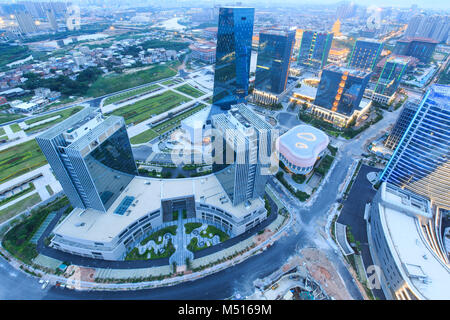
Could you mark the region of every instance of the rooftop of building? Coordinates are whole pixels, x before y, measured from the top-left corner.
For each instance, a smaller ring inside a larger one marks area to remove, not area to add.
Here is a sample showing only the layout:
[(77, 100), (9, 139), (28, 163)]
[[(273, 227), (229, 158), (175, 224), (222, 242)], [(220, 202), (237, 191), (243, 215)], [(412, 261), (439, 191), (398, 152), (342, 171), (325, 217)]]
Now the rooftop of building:
[[(65, 237), (83, 239), (88, 241), (109, 242), (119, 234), (128, 226), (148, 214), (161, 208), (161, 200), (194, 196), (196, 202), (207, 204), (217, 207), (229, 213), (239, 220), (263, 205), (263, 201), (259, 198), (252, 200), (247, 204), (243, 203), (236, 206), (233, 206), (222, 186), (214, 174), (202, 177), (178, 179), (163, 179), (140, 177), (135, 177), (110, 207), (106, 213), (91, 209), (76, 209), (59, 225), (55, 228), (54, 232)], [(132, 203), (123, 215), (114, 213), (126, 197), (133, 197)], [(225, 197), (228, 201), (224, 202)]]
[(413, 200), (412, 202), (402, 190), (388, 188), (384, 182), (381, 191), (380, 217), (386, 238), (391, 252), (401, 273), (411, 289), (419, 298), (424, 299), (438, 300), (443, 299), (450, 299), (450, 270), (442, 261), (437, 258), (425, 239), (423, 233), (418, 217), (430, 217), (430, 210), (429, 203), (419, 198)]
[(379, 40), (371, 38), (359, 38), (355, 41), (359, 42), (357, 41), (367, 42), (379, 44), (382, 44), (383, 42)]
[(380, 68), (381, 68), (385, 65), (386, 61), (390, 61), (393, 59), (395, 60), (400, 59), (400, 61), (404, 61), (401, 63), (408, 63), (408, 65), (413, 66), (417, 65), (419, 61), (420, 60), (416, 58), (411, 56), (407, 56), (401, 55), (392, 54), (383, 58), (377, 63), (377, 67)]
[(329, 137), (322, 131), (310, 125), (299, 125), (294, 127), (281, 136), (277, 141), (277, 145), (278, 151), (283, 153), (287, 152), (293, 159), (291, 160), (315, 160), (320, 152), (325, 149), (329, 142)]
[(408, 38), (404, 38), (397, 41), (398, 42), (424, 42), (429, 43), (438, 44), (438, 42), (434, 40), (429, 38), (417, 37), (410, 37)]
[(364, 78), (370, 75), (372, 73), (370, 72), (359, 69), (354, 69), (347, 67), (339, 66), (332, 64), (331, 64), (327, 66), (323, 69), (326, 70), (341, 73), (343, 74), (346, 73), (351, 76), (360, 78)]
[(194, 128), (201, 128), (206, 122), (211, 109), (211, 107), (207, 107), (196, 113), (181, 121), (182, 126), (186, 126)]
[(281, 36), (285, 36), (285, 37), (291, 34), (294, 34), (295, 31), (290, 31), (274, 29), (266, 29), (268, 30), (263, 30), (259, 33), (261, 34), (265, 34)]

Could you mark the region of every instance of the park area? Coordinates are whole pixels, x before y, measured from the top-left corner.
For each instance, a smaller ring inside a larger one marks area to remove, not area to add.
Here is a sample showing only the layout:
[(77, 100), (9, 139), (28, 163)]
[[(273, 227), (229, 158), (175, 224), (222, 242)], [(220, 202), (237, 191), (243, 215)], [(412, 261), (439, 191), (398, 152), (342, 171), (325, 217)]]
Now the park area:
[(141, 100), (133, 104), (114, 110), (111, 114), (124, 117), (127, 125), (131, 123), (137, 124), (148, 119), (152, 116), (160, 114), (191, 100), (186, 97), (171, 91), (166, 91), (166, 92)]
[[(33, 127), (31, 127), (24, 130), (27, 134), (29, 134), (44, 130), (59, 123), (82, 110), (84, 108), (80, 106), (69, 108), (64, 110), (48, 114), (44, 116), (36, 117), (25, 121), (25, 124)], [(53, 120), (33, 126), (31, 126), (38, 122), (43, 121), (47, 119), (53, 118), (55, 117), (59, 117)]]
[(131, 138), (130, 141), (133, 144), (140, 144), (148, 142), (153, 139), (164, 133), (169, 131), (178, 126), (182, 120), (186, 118), (199, 111), (205, 107), (205, 105), (201, 104), (200, 105), (182, 113), (173, 118), (163, 122), (150, 129), (147, 130)]
[[(31, 215), (8, 231), (4, 237), (2, 242), (2, 246), (17, 258), (29, 264), (31, 264), (33, 257), (34, 259), (37, 255), (36, 245), (30, 242), (33, 237), (49, 214), (69, 205), (69, 200), (65, 197), (53, 201), (47, 205), (39, 208), (34, 209), (31, 211)], [(38, 198), (40, 196), (36, 194)]]
[(159, 85), (155, 84), (154, 85), (148, 86), (134, 90), (129, 91), (112, 96), (107, 98), (104, 102), (104, 106), (118, 102), (125, 100), (132, 97), (149, 93), (150, 93), (158, 90), (162, 88)]
[(0, 151), (0, 183), (2, 183), (45, 165), (47, 162), (40, 148), (35, 140), (31, 140), (26, 142), (25, 142)]
[(116, 92), (142, 85), (156, 81), (174, 76), (177, 72), (169, 65), (159, 65), (148, 69), (135, 72), (102, 76), (94, 82), (87, 92), (87, 95), (93, 97), (97, 97)]
[(167, 258), (171, 256), (175, 252), (175, 248), (173, 244), (172, 239), (164, 239), (164, 236), (168, 233), (175, 237), (177, 230), (177, 226), (169, 226), (165, 228), (159, 230), (153, 233), (139, 243), (143, 246), (147, 245), (151, 241), (153, 241), (155, 245), (162, 245), (166, 241), (163, 252), (155, 252), (155, 249), (153, 247), (147, 248), (143, 254), (139, 254), (139, 250), (137, 247), (130, 251), (126, 256), (125, 260), (141, 260), (154, 259)]
[(185, 85), (180, 86), (175, 89), (176, 90), (180, 92), (184, 93), (195, 98), (201, 97), (201, 96), (205, 95), (205, 93), (195, 88), (188, 84), (183, 84)]

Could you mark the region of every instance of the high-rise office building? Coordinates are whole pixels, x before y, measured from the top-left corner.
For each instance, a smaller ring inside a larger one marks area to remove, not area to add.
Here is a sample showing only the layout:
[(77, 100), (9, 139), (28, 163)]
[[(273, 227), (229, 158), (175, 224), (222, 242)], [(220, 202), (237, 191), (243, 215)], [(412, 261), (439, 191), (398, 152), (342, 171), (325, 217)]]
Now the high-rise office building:
[(354, 68), (368, 70), (373, 70), (373, 69), (377, 62), (383, 49), (383, 43), (379, 41), (375, 40), (367, 39), (358, 39), (355, 43), (351, 53), (348, 65), (349, 68)]
[(333, 37), (333, 33), (324, 32), (320, 32), (305, 30), (302, 35), (302, 39), (299, 51), (298, 61), (300, 65), (314, 69), (318, 70), (324, 67), (327, 63), (328, 56), (332, 43)]
[(408, 60), (400, 57), (392, 57), (387, 59), (375, 86), (375, 92), (390, 96), (393, 95), (398, 88), (408, 65)]
[(330, 65), (323, 70), (314, 102), (314, 104), (332, 111), (347, 115), (351, 115), (355, 110), (359, 108), (365, 90), (369, 81), (371, 73), (361, 70), (357, 70)]
[(450, 86), (440, 85), (432, 85), (425, 95), (393, 154), (381, 176), (381, 180), (401, 188), (407, 189), (430, 200), (432, 205), (446, 210), (450, 210), (450, 137)]
[(265, 185), (269, 176), (270, 158), (275, 140), (271, 126), (267, 122), (262, 119), (244, 104), (233, 105), (227, 114), (217, 114), (212, 117), (213, 126), (218, 132), (215, 138), (213, 170), (231, 201), (234, 206), (252, 199), (260, 197), (264, 194)]
[(35, 138), (72, 205), (77, 208), (89, 208), (104, 212), (108, 210), (114, 201), (137, 174), (137, 170), (127, 133), (124, 119), (116, 116), (111, 116), (104, 118), (100, 112), (86, 108)]
[(27, 12), (19, 12), (15, 14), (15, 16), (19, 27), (19, 31), (23, 34), (29, 34), (37, 32), (37, 27), (31, 14)]
[(255, 89), (253, 93), (254, 97), (264, 102), (278, 102), (277, 96), (285, 91), (289, 72), (290, 60), (293, 48), (295, 37), (295, 32), (275, 31), (266, 31), (260, 33), (258, 54), (257, 61), (255, 81)]
[(56, 19), (54, 11), (51, 9), (46, 9), (47, 19), (52, 29), (56, 31), (58, 29), (58, 25)]
[(418, 106), (420, 101), (407, 101), (404, 106), (396, 122), (389, 135), (384, 143), (385, 146), (393, 151), (395, 149), (403, 136), (411, 122), (413, 117), (417, 111)]
[(394, 48), (393, 53), (399, 55), (410, 56), (416, 58), (423, 63), (427, 63), (430, 61), (435, 49), (437, 45), (437, 41), (431, 39), (419, 38), (409, 38), (407, 39), (398, 40)]
[(224, 109), (229, 109), (231, 105), (239, 102), (243, 102), (248, 93), (252, 41), (254, 17), (254, 8), (232, 7), (222, 7), (219, 12), (219, 18), (217, 38), (216, 56), (213, 97), (213, 104), (219, 106)]

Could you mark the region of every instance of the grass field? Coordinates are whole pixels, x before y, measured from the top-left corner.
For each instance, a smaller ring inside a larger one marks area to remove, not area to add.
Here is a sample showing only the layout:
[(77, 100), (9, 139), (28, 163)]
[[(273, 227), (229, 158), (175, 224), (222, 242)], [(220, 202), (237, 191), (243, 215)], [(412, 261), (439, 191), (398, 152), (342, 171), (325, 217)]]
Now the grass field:
[(60, 117), (54, 120), (24, 130), (27, 133), (33, 133), (50, 127), (62, 121), (75, 114), (83, 109), (84, 108), (80, 106), (76, 106), (76, 107), (69, 108), (64, 110), (48, 114), (44, 116), (33, 118), (29, 120), (24, 121), (28, 125), (54, 117), (58, 115), (60, 116)]
[(123, 93), (109, 97), (104, 101), (104, 106), (123, 100), (131, 97), (149, 92), (162, 87), (156, 84), (154, 85), (153, 85)]
[(111, 114), (124, 117), (127, 124), (133, 123), (137, 124), (149, 118), (153, 115), (157, 115), (169, 110), (182, 104), (183, 103), (190, 101), (190, 99), (186, 97), (171, 91), (167, 91), (165, 92), (146, 99), (141, 100), (135, 103), (115, 110)]
[(195, 88), (188, 84), (186, 84), (176, 88), (175, 90), (182, 92), (195, 98), (205, 95), (205, 93)]
[(7, 122), (12, 121), (26, 117), (24, 115), (18, 114), (0, 113), (0, 124), (6, 123)]
[(42, 201), (38, 193), (35, 193), (30, 196), (22, 200), (17, 202), (13, 205), (11, 205), (6, 208), (2, 210), (0, 210), (0, 222), (6, 221), (7, 220), (11, 218), (30, 207)]
[(20, 124), (15, 123), (10, 125), (11, 130), (15, 133), (20, 131), (22, 130), (19, 125)]
[(140, 144), (145, 143), (166, 132), (170, 130), (179, 125), (180, 121), (184, 119), (199, 111), (206, 106), (202, 104), (188, 111), (182, 113), (173, 118), (163, 122), (154, 127), (143, 132), (129, 139), (132, 144)]
[(0, 128), (0, 136), (2, 136), (6, 134), (5, 130), (3, 129), (5, 128)]
[(0, 184), (19, 176), (25, 173), (33, 170), (46, 164), (47, 162), (36, 141), (33, 140), (25, 142), (0, 151)]
[(93, 97), (97, 97), (111, 93), (123, 90), (155, 81), (174, 76), (177, 72), (169, 65), (159, 65), (149, 69), (127, 74), (121, 74), (109, 76), (103, 76), (96, 80), (88, 90), (87, 95)]

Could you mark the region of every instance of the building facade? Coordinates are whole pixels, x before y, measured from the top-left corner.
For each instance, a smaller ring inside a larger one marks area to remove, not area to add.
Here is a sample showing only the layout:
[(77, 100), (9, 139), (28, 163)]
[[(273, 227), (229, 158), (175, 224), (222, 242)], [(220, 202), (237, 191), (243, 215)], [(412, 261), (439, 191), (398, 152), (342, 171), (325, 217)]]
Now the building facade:
[(302, 39), (299, 51), (298, 63), (302, 66), (317, 70), (322, 69), (327, 63), (328, 56), (332, 43), (333, 37), (333, 33), (323, 32), (319, 32), (308, 30), (303, 31)]
[(126, 129), (125, 121), (121, 117), (111, 116), (105, 119), (101, 113), (86, 108), (35, 138), (61, 184), (73, 207), (86, 209), (91, 208), (105, 213), (121, 192), (130, 182), (137, 173), (136, 167)]
[(450, 86), (440, 85), (433, 85), (425, 95), (386, 167), (381, 175), (381, 179), (397, 187), (409, 190), (430, 200), (433, 206), (446, 210), (450, 210), (450, 200), (448, 196), (450, 191), (450, 159)]
[(399, 55), (411, 56), (417, 58), (420, 62), (425, 63), (429, 63), (431, 59), (437, 45), (437, 41), (429, 39), (421, 38), (408, 38), (406, 39), (398, 40), (394, 49), (393, 53)]
[(376, 82), (370, 84), (370, 89), (368, 89), (366, 93), (372, 100), (380, 103), (387, 104), (393, 101), (395, 97), (395, 94), (402, 80), (402, 78), (406, 71), (408, 64), (408, 60), (403, 58), (397, 57), (393, 57), (387, 59), (379, 76)]
[(393, 151), (398, 145), (398, 144), (405, 133), (413, 118), (417, 110), (420, 101), (407, 101), (404, 105), (402, 110), (393, 128), (384, 143), (385, 146)]
[(283, 92), (286, 88), (290, 62), (290, 58), (292, 53), (295, 36), (295, 32), (273, 31), (260, 32), (258, 53), (255, 80), (255, 89), (268, 93), (279, 94)]
[(230, 7), (220, 8), (219, 15), (219, 21), (217, 38), (216, 57), (214, 80), (213, 100), (213, 104), (219, 106), (224, 109), (229, 109), (231, 105), (239, 102), (243, 102), (248, 93), (251, 54), (254, 16), (254, 8)]
[(349, 68), (361, 69), (366, 70), (373, 70), (378, 60), (383, 49), (384, 44), (379, 41), (368, 39), (358, 39), (355, 43), (351, 53), (348, 65)]
[(348, 116), (353, 114), (355, 110), (359, 109), (366, 88), (370, 78), (370, 73), (368, 72), (330, 65), (322, 71), (322, 74), (314, 102), (314, 105)]
[(415, 194), (383, 182), (375, 196), (365, 217), (367, 224), (369, 248), (375, 268), (376, 278), (375, 284), (380, 286), (387, 300), (443, 300), (450, 299), (448, 287), (450, 283), (450, 272), (448, 266), (441, 258), (435, 248), (432, 221), (432, 211), (430, 202)]
[(212, 117), (212, 124), (217, 132), (215, 139), (214, 151), (213, 170), (229, 197), (233, 205), (237, 205), (256, 198), (261, 197), (264, 193), (264, 188), (269, 176), (269, 169), (271, 165), (270, 159), (275, 139), (272, 128), (267, 122), (262, 119), (244, 104), (239, 104), (232, 107), (227, 114), (219, 114)]

